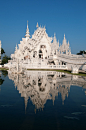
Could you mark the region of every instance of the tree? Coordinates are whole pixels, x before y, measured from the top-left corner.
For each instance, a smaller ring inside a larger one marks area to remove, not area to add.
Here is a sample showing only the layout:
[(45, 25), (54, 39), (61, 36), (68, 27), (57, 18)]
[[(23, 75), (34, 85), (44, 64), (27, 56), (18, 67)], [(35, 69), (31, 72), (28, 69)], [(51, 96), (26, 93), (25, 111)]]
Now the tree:
[(0, 59), (1, 59), (3, 54), (5, 54), (5, 52), (3, 48), (1, 48), (1, 54)]
[(1, 54), (4, 54), (5, 52), (3, 48), (1, 48)]
[(2, 65), (8, 63), (8, 60), (12, 59), (6, 55), (2, 58), (2, 62), (1, 63)]
[(76, 54), (79, 55), (86, 54), (86, 51), (82, 50), (84, 51), (80, 51), (79, 53)]

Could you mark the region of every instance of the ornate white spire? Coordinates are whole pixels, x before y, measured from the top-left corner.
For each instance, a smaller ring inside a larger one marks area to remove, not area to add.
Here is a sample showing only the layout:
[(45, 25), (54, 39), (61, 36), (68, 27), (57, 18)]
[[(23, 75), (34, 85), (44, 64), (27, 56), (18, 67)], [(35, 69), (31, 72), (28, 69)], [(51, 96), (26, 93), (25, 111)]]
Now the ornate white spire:
[(56, 44), (57, 44), (56, 35), (54, 32), (54, 36), (53, 43)]
[(58, 41), (58, 47), (59, 45), (59, 39)]
[(59, 46), (58, 45), (56, 37), (56, 34), (54, 33), (53, 43), (51, 45), (52, 50), (54, 50), (58, 49)]
[(15, 51), (17, 51), (17, 42), (16, 44)]
[(28, 22), (27, 20), (27, 26), (26, 33), (25, 37), (29, 37), (28, 38), (30, 37), (29, 33)]
[(68, 42), (68, 47), (69, 45), (69, 40)]
[(64, 35), (63, 44), (61, 45), (67, 45), (66, 38), (65, 37), (65, 33)]
[(56, 37), (56, 34), (54, 32), (54, 37)]
[(36, 27), (38, 28), (39, 27), (38, 22), (37, 23)]
[(46, 30), (45, 25), (44, 27), (45, 32)]
[(65, 38), (65, 33), (64, 35), (64, 40)]

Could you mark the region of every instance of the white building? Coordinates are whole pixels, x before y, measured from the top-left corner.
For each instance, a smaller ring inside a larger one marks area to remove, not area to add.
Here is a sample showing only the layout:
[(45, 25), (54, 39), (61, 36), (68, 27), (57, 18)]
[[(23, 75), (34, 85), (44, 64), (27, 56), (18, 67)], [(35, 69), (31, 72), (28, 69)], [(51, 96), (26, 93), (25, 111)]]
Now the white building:
[(44, 68), (49, 69), (47, 68), (58, 69), (72, 69), (70, 68), (75, 66), (73, 65), (77, 65), (78, 69), (84, 69), (86, 68), (85, 64), (86, 60), (86, 56), (84, 55), (78, 56), (80, 55), (75, 55), (71, 54), (71, 48), (70, 50), (69, 40), (67, 44), (67, 42), (64, 33), (64, 37), (62, 45), (59, 45), (59, 41), (57, 42), (55, 34), (54, 33), (54, 38), (48, 36), (48, 33), (47, 35), (45, 27), (39, 27), (37, 22), (37, 28), (33, 35), (31, 37), (30, 35), (28, 26), (28, 22), (27, 21), (27, 26), (25, 38), (22, 38), (22, 40), (18, 46), (18, 48), (16, 44), (16, 46), (14, 54), (11, 54), (11, 56), (12, 60), (6, 65), (11, 68), (12, 68), (16, 66), (16, 63), (18, 63), (19, 67), (21, 66), (25, 68)]

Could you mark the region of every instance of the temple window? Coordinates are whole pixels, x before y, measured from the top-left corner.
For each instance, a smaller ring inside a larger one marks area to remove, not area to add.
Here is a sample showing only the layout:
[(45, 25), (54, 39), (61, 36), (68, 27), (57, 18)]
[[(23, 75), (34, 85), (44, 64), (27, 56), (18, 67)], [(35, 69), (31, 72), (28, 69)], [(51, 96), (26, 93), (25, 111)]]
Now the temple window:
[(33, 85), (36, 85), (36, 83), (33, 79)]
[(41, 55), (39, 53), (39, 58), (41, 58)]
[(41, 49), (40, 51), (39, 49), (39, 53), (42, 53)]
[(37, 54), (37, 51), (34, 51), (33, 54), (34, 59), (35, 58)]
[(40, 87), (42, 83), (38, 83), (39, 88)]
[(35, 58), (35, 54), (33, 54), (34, 59)]
[(40, 88), (38, 89), (42, 92), (45, 91), (45, 88)]
[(63, 61), (62, 64), (63, 66)]
[(45, 45), (41, 45), (40, 48), (46, 48), (46, 46)]

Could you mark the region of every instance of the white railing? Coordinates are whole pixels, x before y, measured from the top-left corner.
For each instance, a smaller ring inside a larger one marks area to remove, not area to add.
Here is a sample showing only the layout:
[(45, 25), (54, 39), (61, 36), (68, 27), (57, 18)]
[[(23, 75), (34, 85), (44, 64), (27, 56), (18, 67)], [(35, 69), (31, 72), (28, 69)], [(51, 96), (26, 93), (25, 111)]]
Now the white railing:
[(79, 59), (77, 60), (81, 59), (86, 60), (86, 57), (83, 57), (83, 55), (73, 55), (75, 54), (68, 55), (62, 54), (58, 54), (57, 57), (65, 58), (73, 60), (76, 59), (74, 60)]
[(58, 55), (57, 58), (58, 60), (70, 63), (77, 64), (84, 64), (86, 62), (86, 58), (83, 58), (83, 55), (81, 59), (79, 56), (78, 56), (74, 58), (75, 57), (71, 57), (71, 55), (67, 56), (68, 55)]
[(29, 65), (25, 68), (30, 69), (67, 69), (67, 66), (65, 65), (48, 65), (44, 66), (38, 65), (31, 65), (27, 64)]

